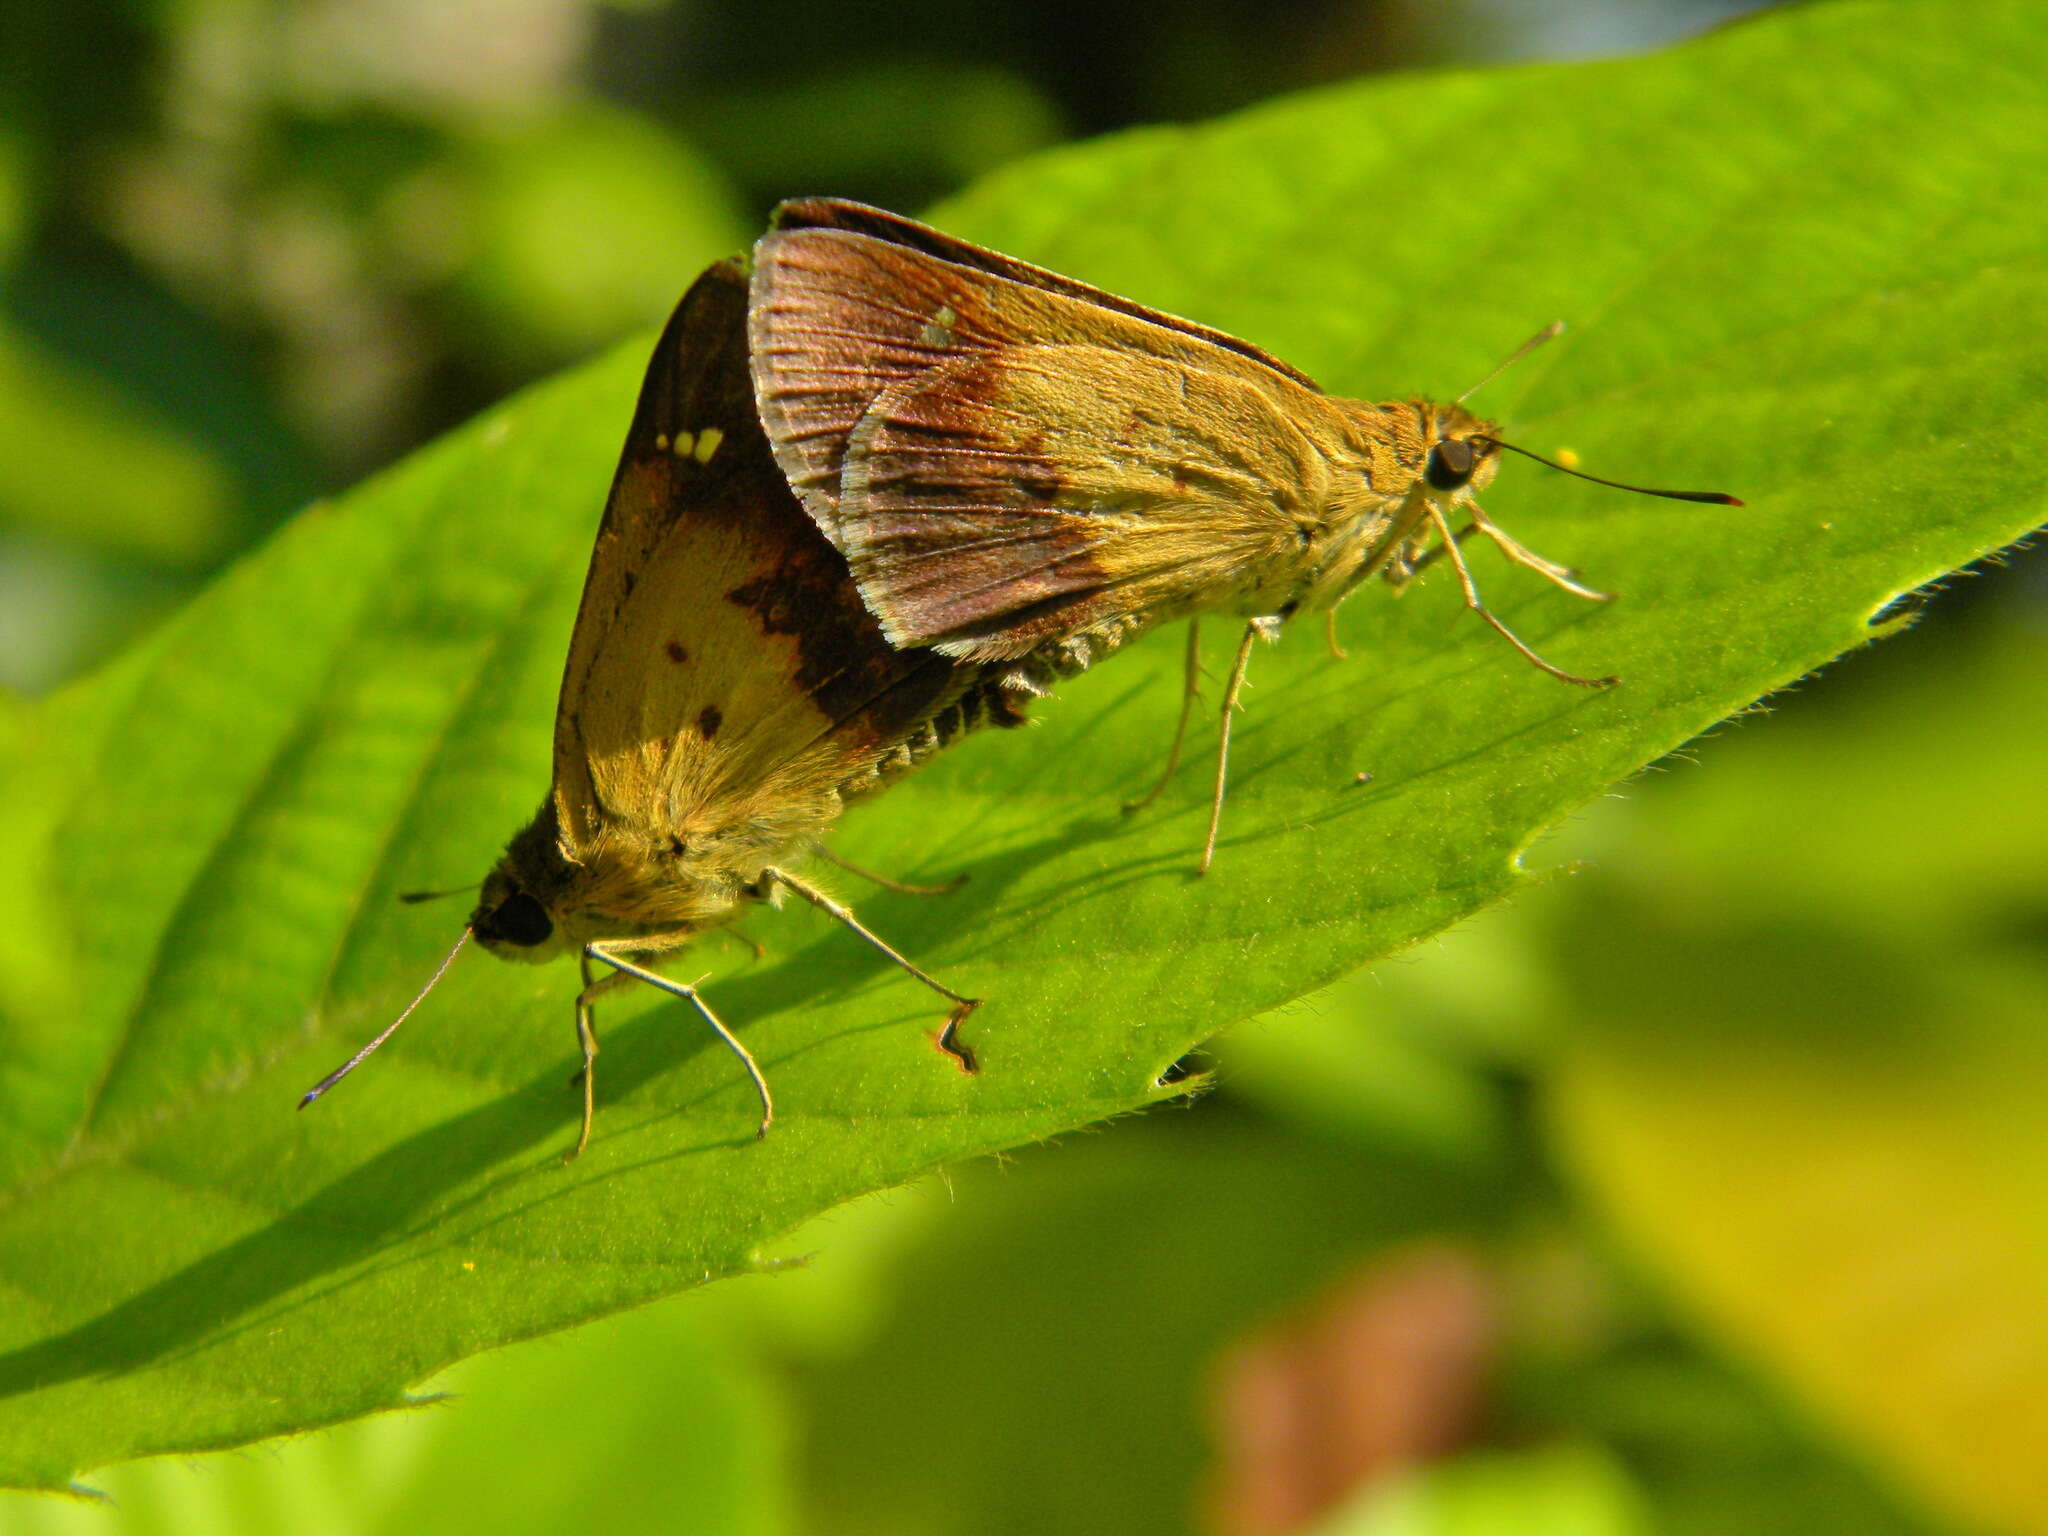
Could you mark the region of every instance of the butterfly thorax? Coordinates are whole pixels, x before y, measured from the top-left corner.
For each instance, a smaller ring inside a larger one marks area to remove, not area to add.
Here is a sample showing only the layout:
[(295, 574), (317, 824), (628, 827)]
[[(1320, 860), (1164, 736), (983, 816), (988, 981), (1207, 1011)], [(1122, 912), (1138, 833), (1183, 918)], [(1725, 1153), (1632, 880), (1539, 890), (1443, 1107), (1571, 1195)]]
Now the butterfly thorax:
[(1374, 494), (1399, 502), (1418, 484), (1428, 484), (1432, 452), (1446, 443), (1469, 444), (1475, 463), (1492, 460), (1495, 425), (1456, 405), (1413, 398), (1379, 402), (1332, 400), (1345, 425), (1344, 449), (1351, 457), (1351, 465)]
[(736, 829), (729, 846), (692, 847), (680, 837), (657, 839), (625, 826), (601, 826), (579, 843), (564, 836), (552, 801), (514, 838), (484, 884), (470, 927), (483, 946), (502, 958), (540, 963), (592, 940), (639, 938), (698, 930), (730, 919), (753, 894), (761, 868), (787, 853), (798, 839), (769, 835), (753, 838)]
[(1331, 468), (1317, 527), (1310, 532), (1287, 603), (1267, 611), (1290, 613), (1333, 607), (1367, 577), (1405, 554), (1412, 559), (1434, 534), (1431, 503), (1448, 519), (1495, 475), (1499, 458), (1492, 439), (1497, 427), (1456, 405), (1412, 399), (1386, 402), (1331, 400), (1344, 425), (1341, 439), (1324, 447)]

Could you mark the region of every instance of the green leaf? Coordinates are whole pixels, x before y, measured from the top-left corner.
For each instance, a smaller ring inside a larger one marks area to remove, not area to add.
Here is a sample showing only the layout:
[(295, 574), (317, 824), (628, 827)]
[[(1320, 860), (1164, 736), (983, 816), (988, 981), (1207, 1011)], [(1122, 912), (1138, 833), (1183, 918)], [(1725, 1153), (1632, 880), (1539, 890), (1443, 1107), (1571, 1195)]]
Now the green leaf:
[[(1302, 1312), (1325, 1286), (1362, 1286), (1365, 1269), (1402, 1242), (1458, 1225), (1478, 1229), (1499, 1218), (1495, 1193), (1438, 1165), (1319, 1146), (1249, 1117), (1218, 1114), (1188, 1128), (1165, 1116), (956, 1176), (949, 1219), (916, 1232), (888, 1257), (875, 1317), (850, 1346), (794, 1375), (807, 1429), (803, 1484), (808, 1527), (821, 1533), (892, 1532), (896, 1536), (1035, 1536), (1035, 1532), (1099, 1530), (1150, 1536), (1218, 1526), (1220, 1439), (1226, 1438), (1229, 1355), (1255, 1326)], [(1296, 1470), (1309, 1482), (1333, 1467), (1264, 1469), (1256, 1430), (1242, 1430), (1250, 1478)], [(1414, 1430), (1396, 1408), (1386, 1439), (1430, 1438), (1430, 1407), (1404, 1403), (1429, 1428)], [(933, 1470), (934, 1446), (944, 1446), (943, 1476)]]
[[(0, 1080), (0, 1479), (41, 1487), (121, 1456), (226, 1445), (403, 1403), (406, 1385), (465, 1355), (750, 1267), (758, 1245), (818, 1210), (944, 1162), (1046, 1136), (1157, 1100), (1159, 1073), (1214, 1029), (1303, 993), (1513, 890), (1526, 843), (1621, 775), (1864, 638), (1885, 601), (2022, 534), (2041, 507), (2045, 398), (2031, 341), (2048, 327), (2039, 231), (1984, 209), (2031, 206), (2048, 115), (2048, 45), (2025, 6), (1846, 5), (1789, 11), (1663, 56), (1598, 65), (1371, 82), (1289, 101), (1199, 130), (1139, 134), (1018, 166), (955, 207), (956, 227), (1270, 344), (1343, 391), (1456, 393), (1536, 324), (1563, 314), (1576, 331), (1490, 390), (1518, 440), (1644, 481), (1732, 488), (1746, 509), (1644, 502), (1518, 465), (1488, 499), (1513, 529), (1625, 597), (1596, 609), (1490, 560), (1479, 571), (1493, 605), (1562, 666), (1627, 674), (1624, 687), (1592, 694), (1541, 677), (1468, 616), (1441, 572), (1397, 604), (1366, 593), (1345, 617), (1351, 661), (1331, 663), (1308, 633), (1257, 659), (1217, 870), (1188, 877), (1207, 807), (1195, 769), (1141, 817), (1115, 808), (1154, 771), (1176, 708), (1177, 636), (1069, 685), (1035, 732), (972, 740), (847, 823), (840, 852), (903, 877), (974, 874), (948, 898), (861, 897), (864, 918), (951, 984), (990, 1000), (971, 1025), (984, 1070), (967, 1078), (931, 1046), (931, 996), (804, 912), (749, 920), (770, 958), (706, 942), (707, 992), (764, 1062), (782, 1110), (773, 1136), (752, 1141), (753, 1099), (730, 1059), (675, 1007), (624, 997), (604, 1008), (598, 1139), (569, 1169), (572, 968), (503, 968), (469, 955), (391, 1048), (312, 1113), (293, 1114), (295, 1095), (400, 1006), (456, 932), (459, 910), (399, 906), (396, 892), (476, 878), (543, 792), (553, 692), (583, 559), (641, 361), (624, 353), (530, 393), (333, 505), (312, 510), (111, 671), (57, 701), (42, 721), (61, 769), (39, 896), (71, 1001), (58, 1012), (9, 1010), (6, 1058), (33, 1068)], [(1915, 123), (1912, 156), (1889, 154), (1901, 120)]]
[(764, 1370), (741, 1354), (702, 1309), (685, 1303), (647, 1308), (533, 1345), (493, 1352), (435, 1380), (443, 1395), (417, 1412), (374, 1416), (326, 1433), (264, 1443), (255, 1453), (206, 1459), (162, 1458), (109, 1467), (94, 1480), (112, 1504), (0, 1491), (0, 1524), (14, 1536), (265, 1536), (287, 1528), (297, 1536), (404, 1536), (426, 1530), (487, 1530), (502, 1536), (553, 1536), (600, 1518), (610, 1531), (712, 1531), (722, 1536), (775, 1536), (790, 1530), (781, 1412)]
[(1467, 1455), (1413, 1474), (1394, 1486), (1372, 1491), (1342, 1513), (1315, 1527), (1312, 1536), (1632, 1536), (1655, 1529), (1640, 1493), (1610, 1455), (1593, 1446), (1567, 1444), (1511, 1453), (1491, 1452)]
[(2048, 960), (2040, 946), (2048, 825), (2038, 814), (2041, 763), (2048, 758), (2048, 645), (2021, 630), (1963, 654), (1976, 697), (2003, 701), (1995, 718), (1959, 700), (1948, 666), (1913, 678), (1811, 730), (1790, 719), (1718, 756), (1714, 769), (1661, 787), (1650, 809), (1628, 818), (1607, 880), (1578, 892), (1574, 942), (1560, 952), (1578, 1011), (1551, 1084), (1554, 1127), (1571, 1169), (1690, 1315), (1727, 1350), (1760, 1366), (1847, 1444), (1964, 1529), (2048, 1531), (2048, 1501), (2036, 1452), (2048, 1430), (2048, 1135), (2039, 1108), (2048, 1091)]

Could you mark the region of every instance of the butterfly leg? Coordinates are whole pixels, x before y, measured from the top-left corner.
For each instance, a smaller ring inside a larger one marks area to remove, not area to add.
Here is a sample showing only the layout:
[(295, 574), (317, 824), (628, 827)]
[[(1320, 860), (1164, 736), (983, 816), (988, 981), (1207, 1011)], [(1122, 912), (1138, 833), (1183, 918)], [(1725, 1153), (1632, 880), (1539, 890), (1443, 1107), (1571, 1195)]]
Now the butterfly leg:
[[(1392, 562), (1382, 568), (1381, 574), (1398, 593), (1407, 583), (1445, 555), (1448, 545), (1437, 543), (1413, 558)], [(1454, 541), (1460, 544), (1477, 531), (1476, 526), (1469, 526), (1458, 530)]]
[(1276, 640), (1280, 621), (1269, 616), (1254, 618), (1248, 622), (1238, 648), (1225, 690), (1219, 715), (1219, 737), (1212, 805), (1203, 851), (1196, 872), (1204, 875), (1212, 864), (1226, 790), (1232, 724), (1254, 644), (1261, 639)]
[(761, 882), (781, 885), (839, 922), (903, 970), (955, 1004), (939, 1036), (939, 1045), (958, 1059), (967, 1070), (974, 1071), (973, 1054), (954, 1040), (958, 1027), (980, 1004), (980, 999), (966, 997), (940, 982), (863, 925), (849, 908), (821, 890), (773, 866), (761, 870)]
[(1333, 607), (1325, 610), (1325, 642), (1328, 653), (1332, 659), (1340, 661), (1347, 659), (1349, 654), (1339, 641), (1337, 629), (1337, 609)]
[[(695, 985), (679, 982), (625, 959), (625, 953), (641, 954), (677, 947), (693, 935), (683, 933), (620, 941), (591, 941), (584, 946), (584, 957), (612, 966), (615, 972), (646, 983), (689, 1004), (743, 1065), (756, 1091), (762, 1111), (756, 1137), (765, 1136), (774, 1118), (773, 1100), (767, 1081), (754, 1057), (724, 1023), (705, 1004)], [(590, 1096), (588, 1065), (596, 1050), (593, 1034), (586, 1058), (586, 1120), (584, 1133), (587, 1139)], [(612, 977), (604, 977), (585, 992), (599, 994), (620, 984)], [(586, 1021), (579, 1016), (579, 1031)]]
[(581, 1124), (576, 1144), (564, 1157), (565, 1162), (574, 1161), (588, 1145), (594, 1118), (594, 1064), (599, 1049), (591, 1011), (595, 998), (629, 980), (622, 972), (615, 972), (601, 980), (593, 977), (589, 952), (584, 950), (578, 956), (582, 987), (575, 1001), (575, 1024), (583, 1064), (571, 1083), (581, 1085), (583, 1099)]
[(1446, 550), (1460, 581), (1467, 607), (1480, 616), (1535, 666), (1562, 681), (1580, 686), (1604, 688), (1617, 684), (1619, 677), (1586, 678), (1568, 672), (1547, 661), (1517, 636), (1484, 605), (1458, 545), (1441, 511), (1431, 502), (1428, 512), (1444, 541), (1441, 547)]
[(887, 890), (909, 895), (943, 895), (958, 889), (968, 878), (968, 871), (963, 871), (946, 883), (939, 885), (929, 885), (898, 881), (871, 871), (838, 855), (820, 843), (811, 850), (825, 861), (847, 872)]
[(1612, 595), (1586, 586), (1577, 580), (1573, 571), (1532, 551), (1508, 534), (1490, 519), (1477, 504), (1467, 501), (1465, 510), (1472, 520), (1472, 527), (1494, 542), (1509, 561), (1536, 571), (1564, 590), (1592, 601), (1611, 601)]
[(1199, 638), (1199, 618), (1191, 618), (1189, 622), (1185, 659), (1185, 678), (1181, 707), (1164, 770), (1149, 792), (1135, 800), (1125, 802), (1122, 807), (1123, 813), (1130, 814), (1148, 807), (1160, 797), (1178, 769), (1193, 708), (1199, 698), (1201, 669)]
[(767, 952), (765, 948), (760, 942), (730, 926), (722, 926), (709, 931), (726, 940), (741, 945), (750, 950), (751, 963), (757, 963), (764, 959)]

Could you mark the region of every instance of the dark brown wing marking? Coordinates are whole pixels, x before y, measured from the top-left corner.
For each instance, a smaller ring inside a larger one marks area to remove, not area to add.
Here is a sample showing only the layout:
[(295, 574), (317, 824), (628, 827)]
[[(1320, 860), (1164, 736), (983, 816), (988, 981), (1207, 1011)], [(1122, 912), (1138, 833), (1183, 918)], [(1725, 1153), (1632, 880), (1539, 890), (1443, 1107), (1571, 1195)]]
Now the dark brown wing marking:
[(647, 378), (603, 520), (569, 652), (556, 728), (556, 806), (571, 847), (585, 846), (607, 820), (622, 816), (719, 824), (798, 758), (812, 792), (830, 796), (833, 774), (861, 778), (878, 756), (982, 683), (979, 674), (927, 651), (899, 652), (886, 642), (848, 577), (844, 563), (791, 495), (756, 418), (746, 355), (746, 279), (736, 262), (709, 269), (688, 292), (664, 333)]

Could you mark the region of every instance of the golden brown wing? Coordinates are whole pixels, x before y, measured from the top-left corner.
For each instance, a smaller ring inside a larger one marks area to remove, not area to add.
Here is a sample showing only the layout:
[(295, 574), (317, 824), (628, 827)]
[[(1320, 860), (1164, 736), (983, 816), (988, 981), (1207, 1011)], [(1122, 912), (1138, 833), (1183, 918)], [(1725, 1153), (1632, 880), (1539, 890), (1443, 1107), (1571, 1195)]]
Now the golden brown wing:
[(1303, 428), (1339, 438), (1344, 427), (1327, 398), (1285, 380), (1246, 381), (1208, 368), (1102, 347), (1036, 344), (961, 356), (883, 391), (852, 431), (841, 476), (838, 537), (863, 596), (897, 646), (932, 645), (978, 660), (1019, 657), (1045, 639), (1115, 619), (1156, 623), (1200, 607), (1233, 611), (1271, 588), (1278, 606), (1298, 559), (1320, 528), (1329, 462)]
[(976, 246), (880, 210), (826, 198), (784, 204), (754, 251), (750, 327), (757, 398), (778, 461), (810, 510), (836, 542), (843, 538), (837, 499), (848, 436), (877, 395), (903, 381), (958, 359), (1016, 345), (1065, 343), (1098, 346), (1184, 362), (1257, 385), (1281, 383), (1313, 391), (1313, 382), (1248, 343)]
[(837, 811), (834, 790), (970, 686), (975, 675), (927, 651), (899, 652), (888, 645), (849, 581), (843, 561), (799, 506), (775, 464), (755, 413), (746, 356), (746, 278), (736, 262), (707, 270), (684, 298), (657, 346), (600, 529), (570, 649), (555, 729), (556, 814), (572, 848), (587, 847), (610, 824), (627, 823), (690, 841), (700, 834), (745, 836), (754, 818), (779, 811), (783, 831)]
[(863, 235), (962, 268), (1082, 301), (1091, 308), (1104, 308), (1229, 351), (1305, 387), (1316, 389), (1314, 381), (1274, 355), (1228, 333), (1144, 305), (1073, 278), (968, 242), (905, 216), (844, 199), (808, 198), (788, 200), (778, 206), (771, 218), (772, 231), (837, 230)]

